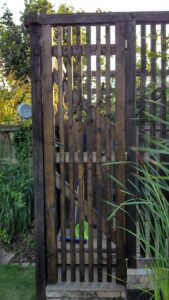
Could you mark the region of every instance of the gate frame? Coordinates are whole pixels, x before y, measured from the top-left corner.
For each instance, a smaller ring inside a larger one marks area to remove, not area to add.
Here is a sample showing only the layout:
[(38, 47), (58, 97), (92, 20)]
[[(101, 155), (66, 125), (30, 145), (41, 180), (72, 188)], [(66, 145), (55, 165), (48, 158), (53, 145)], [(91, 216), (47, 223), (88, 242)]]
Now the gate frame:
[[(41, 33), (41, 27), (51, 29), (52, 26), (81, 25), (104, 25), (108, 24), (113, 25), (120, 23), (128, 24), (124, 39), (128, 40), (128, 52), (126, 52), (126, 69), (125, 84), (128, 88), (125, 93), (126, 108), (125, 115), (134, 116), (135, 110), (135, 62), (133, 58), (135, 54), (135, 31), (131, 30), (134, 24), (169, 23), (169, 12), (152, 12), (98, 13), (88, 13), (61, 15), (56, 14), (50, 15), (31, 13), (25, 19), (25, 26), (29, 28), (31, 39), (31, 80), (32, 84), (33, 132), (33, 148), (34, 170), (35, 204), (35, 218), (36, 262), (36, 278), (37, 296), (38, 300), (45, 300), (46, 276), (46, 268), (45, 215), (45, 194), (47, 193), (44, 175), (45, 162), (44, 158), (45, 156), (43, 128), (43, 98), (43, 89), (41, 77), (42, 71), (41, 54), (41, 44), (42, 40)], [(126, 118), (125, 137), (128, 132), (130, 137), (126, 142), (126, 150), (129, 161), (135, 161), (135, 155), (131, 150), (131, 145), (135, 145), (136, 132), (132, 122), (129, 122), (129, 118)], [(134, 258), (136, 254), (136, 239), (127, 233), (126, 255), (128, 262), (128, 267), (132, 268), (136, 268), (136, 261)], [(135, 232), (136, 228), (128, 217), (127, 220), (127, 229)], [(128, 206), (128, 212), (132, 214), (136, 220), (136, 212), (134, 207)], [(53, 215), (56, 209), (55, 204), (51, 202), (52, 211), (49, 206), (49, 213)], [(133, 178), (129, 168), (127, 168), (126, 175), (132, 182)], [(50, 98), (52, 94), (50, 89), (45, 97)], [(50, 150), (52, 154), (51, 163), (54, 159), (54, 154), (52, 149), (53, 145)], [(52, 273), (49, 281), (55, 282), (57, 278), (52, 278)], [(55, 257), (55, 245), (53, 245), (54, 252), (50, 256)], [(49, 198), (56, 193), (52, 190)], [(52, 119), (49, 127), (54, 125)], [(48, 48), (46, 51), (51, 55)], [(44, 58), (46, 53), (44, 49)], [(55, 269), (55, 261), (53, 266)]]

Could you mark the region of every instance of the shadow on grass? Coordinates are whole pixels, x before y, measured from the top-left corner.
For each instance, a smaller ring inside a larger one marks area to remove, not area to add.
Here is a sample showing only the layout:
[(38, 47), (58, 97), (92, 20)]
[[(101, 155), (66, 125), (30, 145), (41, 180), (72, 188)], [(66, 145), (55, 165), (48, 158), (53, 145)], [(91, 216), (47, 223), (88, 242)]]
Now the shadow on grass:
[(8, 265), (0, 265), (0, 299), (5, 300), (36, 300), (35, 291), (35, 268), (31, 266), (27, 267)]

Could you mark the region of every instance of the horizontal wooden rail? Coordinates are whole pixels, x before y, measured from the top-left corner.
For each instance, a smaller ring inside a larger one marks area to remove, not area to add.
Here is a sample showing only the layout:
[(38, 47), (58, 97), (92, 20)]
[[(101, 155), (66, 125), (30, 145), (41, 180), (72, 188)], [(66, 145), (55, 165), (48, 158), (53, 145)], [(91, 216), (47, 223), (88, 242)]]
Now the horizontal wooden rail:
[[(63, 162), (67, 163), (70, 163), (70, 156), (69, 152), (65, 152), (65, 161)], [(87, 163), (88, 152), (83, 152), (83, 163)], [(74, 152), (74, 162), (77, 163), (79, 162), (78, 156), (78, 152)], [(92, 162), (95, 163), (97, 162), (96, 156), (96, 152), (92, 152)], [(101, 157), (101, 163), (105, 163), (108, 162), (104, 153)], [(60, 161), (60, 153), (56, 153), (56, 163), (60, 163), (61, 159)], [(115, 158), (114, 153), (115, 152), (112, 152), (111, 157), (111, 161), (114, 161)]]
[[(96, 55), (97, 49), (97, 45), (79, 45), (81, 46), (72, 45), (71, 48), (71, 52), (69, 54), (73, 55), (71, 56), (76, 56), (80, 53), (82, 56), (87, 55), (87, 53), (90, 49), (90, 55)], [(62, 47), (62, 56), (66, 56), (67, 58), (68, 52), (68, 46), (64, 45)], [(58, 48), (57, 46), (53, 46), (52, 49), (53, 56), (58, 56)], [(113, 43), (110, 47), (110, 55), (114, 55), (115, 53), (115, 46)], [(106, 45), (101, 45), (101, 55), (106, 55)]]
[[(58, 71), (56, 69), (53, 72), (54, 80), (57, 84), (58, 80)], [(140, 77), (142, 76), (142, 72), (141, 69), (136, 69), (136, 76)], [(102, 77), (106, 77), (106, 71), (101, 69), (100, 74)], [(110, 76), (115, 78), (115, 70), (110, 70)], [(96, 77), (96, 71), (91, 71), (91, 77)], [(87, 73), (84, 71), (82, 71), (82, 77), (87, 77)], [(145, 76), (150, 76), (151, 74), (151, 72), (150, 71), (146, 71)], [(159, 70), (159, 74), (157, 72), (157, 77), (159, 76), (159, 79), (161, 75), (160, 72), (162, 70)], [(78, 75), (75, 71), (74, 73), (74, 77), (77, 77)], [(166, 70), (166, 75), (169, 75), (169, 70)], [(96, 89), (92, 89), (92, 91), (96, 91)], [(111, 90), (116, 90), (113, 88), (111, 88)], [(160, 91), (160, 88), (159, 89)]]
[(117, 22), (129, 22), (135, 20), (137, 24), (146, 23), (148, 24), (153, 23), (169, 23), (169, 12), (165, 11), (155, 12), (150, 11), (148, 12), (122, 12), (94, 13), (62, 14), (64, 15), (58, 14), (52, 14), (50, 15), (31, 13), (25, 18), (25, 26), (29, 26), (31, 24), (51, 25), (54, 26), (60, 25), (64, 26), (71, 25), (71, 26), (78, 25), (97, 25), (114, 24)]

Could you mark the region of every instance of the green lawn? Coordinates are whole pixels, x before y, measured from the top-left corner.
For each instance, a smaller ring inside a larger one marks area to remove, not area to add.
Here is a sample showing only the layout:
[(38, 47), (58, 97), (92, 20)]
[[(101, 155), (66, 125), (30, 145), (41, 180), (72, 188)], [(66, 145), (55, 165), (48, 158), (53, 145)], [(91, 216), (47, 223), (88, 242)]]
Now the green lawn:
[(34, 300), (36, 299), (35, 294), (35, 268), (31, 267), (32, 266), (26, 267), (7, 265), (0, 265), (0, 300)]

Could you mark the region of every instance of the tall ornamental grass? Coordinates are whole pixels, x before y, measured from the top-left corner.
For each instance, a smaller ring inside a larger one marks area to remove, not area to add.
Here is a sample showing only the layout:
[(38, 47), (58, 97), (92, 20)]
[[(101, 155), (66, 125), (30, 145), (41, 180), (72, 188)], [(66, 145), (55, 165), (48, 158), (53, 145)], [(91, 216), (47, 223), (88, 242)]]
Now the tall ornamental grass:
[[(139, 160), (133, 166), (133, 172), (135, 177), (135, 181), (130, 183), (132, 186), (132, 193), (126, 190), (124, 186), (120, 185), (129, 200), (119, 206), (112, 204), (113, 208), (113, 212), (110, 217), (114, 216), (119, 209), (125, 211), (127, 215), (126, 207), (129, 205), (133, 205), (136, 207), (137, 215), (140, 225), (140, 229), (138, 233), (130, 232), (127, 228), (127, 233), (137, 237), (140, 243), (143, 255), (150, 258), (150, 263), (151, 273), (149, 272), (149, 268), (145, 266), (153, 293), (151, 299), (160, 300), (169, 300), (169, 138), (149, 138), (145, 138), (145, 147), (143, 148), (133, 149), (133, 151), (139, 151)], [(164, 124), (169, 127), (169, 121), (164, 121), (155, 116), (149, 115), (148, 117), (153, 121), (160, 124)], [(149, 238), (147, 238), (147, 232), (148, 226), (150, 230)], [(116, 178), (112, 177), (116, 183)], [(135, 222), (132, 217), (132, 216), (129, 217)], [(151, 291), (145, 291), (149, 293)]]

